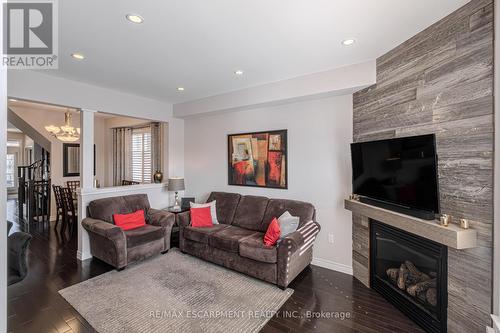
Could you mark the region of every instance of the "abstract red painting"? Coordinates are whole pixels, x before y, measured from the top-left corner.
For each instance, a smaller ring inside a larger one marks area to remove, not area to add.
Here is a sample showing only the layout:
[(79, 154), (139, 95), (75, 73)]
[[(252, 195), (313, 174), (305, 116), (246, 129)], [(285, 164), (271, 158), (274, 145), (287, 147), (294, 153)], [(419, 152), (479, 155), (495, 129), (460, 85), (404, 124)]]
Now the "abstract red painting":
[(269, 131), (228, 135), (228, 185), (263, 187), (287, 189), (287, 130), (278, 130), (276, 131)]

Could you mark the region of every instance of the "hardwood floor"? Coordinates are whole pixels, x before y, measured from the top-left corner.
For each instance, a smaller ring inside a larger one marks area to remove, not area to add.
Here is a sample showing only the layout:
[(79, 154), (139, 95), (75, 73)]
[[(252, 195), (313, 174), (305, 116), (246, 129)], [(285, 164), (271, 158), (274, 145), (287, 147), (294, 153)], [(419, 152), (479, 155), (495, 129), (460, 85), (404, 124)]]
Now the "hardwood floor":
[[(311, 266), (298, 276), (290, 286), (295, 292), (282, 308), (277, 316), (273, 317), (263, 329), (264, 333), (285, 332), (422, 332), (418, 327), (375, 292), (366, 288), (351, 276), (315, 266)], [(89, 324), (58, 294), (58, 290), (109, 271), (112, 267), (96, 259), (81, 262), (76, 259), (77, 242), (76, 237), (69, 239), (60, 235), (52, 225), (48, 227), (31, 227), (29, 231), (34, 235), (29, 250), (29, 273), (26, 280), (8, 287), (8, 332), (95, 332)], [(342, 313), (350, 318), (308, 318), (303, 315), (308, 311), (321, 312), (325, 315), (333, 316), (337, 313)], [(15, 202), (9, 201), (9, 219), (15, 223)], [(20, 226), (16, 225), (11, 232), (18, 231)]]

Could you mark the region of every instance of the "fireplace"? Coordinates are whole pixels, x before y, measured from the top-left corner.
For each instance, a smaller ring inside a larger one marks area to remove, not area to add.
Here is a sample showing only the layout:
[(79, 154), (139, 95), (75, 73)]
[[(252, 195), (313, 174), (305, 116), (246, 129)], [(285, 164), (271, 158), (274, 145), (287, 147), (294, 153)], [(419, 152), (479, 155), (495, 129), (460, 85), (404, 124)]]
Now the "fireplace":
[(370, 227), (370, 280), (371, 288), (377, 291), (396, 307), (428, 332), (446, 332), (447, 328), (447, 247), (429, 240), (387, 225), (377, 221), (371, 220)]

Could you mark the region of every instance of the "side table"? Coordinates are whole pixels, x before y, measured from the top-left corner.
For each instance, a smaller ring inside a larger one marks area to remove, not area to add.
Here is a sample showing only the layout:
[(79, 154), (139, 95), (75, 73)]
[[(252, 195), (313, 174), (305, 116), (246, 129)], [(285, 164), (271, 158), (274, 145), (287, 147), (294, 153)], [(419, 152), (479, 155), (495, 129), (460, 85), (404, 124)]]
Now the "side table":
[(175, 214), (175, 224), (173, 228), (172, 227), (171, 238), (171, 247), (179, 247), (179, 239), (178, 214), (185, 212), (190, 210), (190, 208), (186, 208), (186, 207), (176, 210), (173, 209), (173, 207), (169, 207), (162, 209), (169, 212)]

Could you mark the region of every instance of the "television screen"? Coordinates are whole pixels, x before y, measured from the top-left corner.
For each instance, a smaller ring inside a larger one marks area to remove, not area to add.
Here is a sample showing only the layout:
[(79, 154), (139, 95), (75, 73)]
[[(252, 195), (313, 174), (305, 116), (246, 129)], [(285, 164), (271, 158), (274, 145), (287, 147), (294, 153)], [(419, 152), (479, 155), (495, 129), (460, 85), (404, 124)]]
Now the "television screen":
[(439, 213), (439, 200), (437, 174), (437, 158), (435, 148), (435, 135), (427, 135), (368, 142), (356, 143), (351, 145), (353, 176), (353, 193), (383, 202), (397, 205), (407, 209), (413, 209)]

